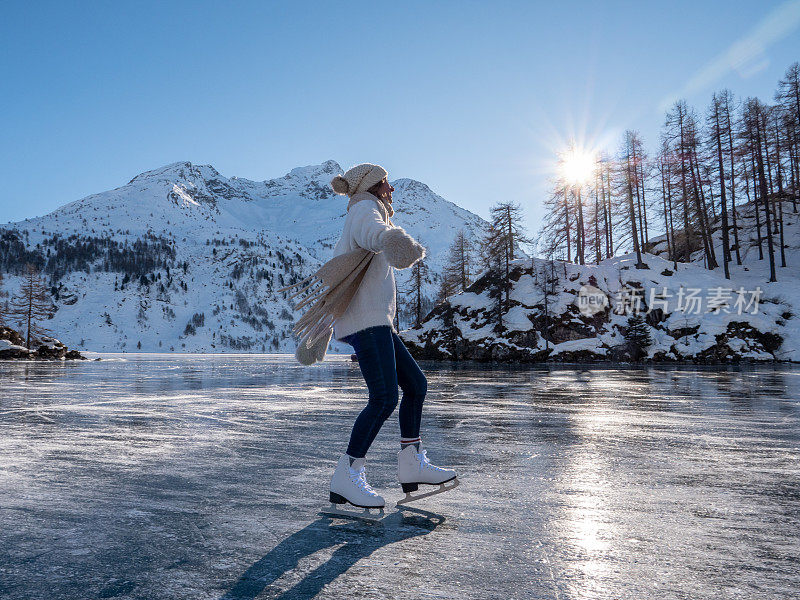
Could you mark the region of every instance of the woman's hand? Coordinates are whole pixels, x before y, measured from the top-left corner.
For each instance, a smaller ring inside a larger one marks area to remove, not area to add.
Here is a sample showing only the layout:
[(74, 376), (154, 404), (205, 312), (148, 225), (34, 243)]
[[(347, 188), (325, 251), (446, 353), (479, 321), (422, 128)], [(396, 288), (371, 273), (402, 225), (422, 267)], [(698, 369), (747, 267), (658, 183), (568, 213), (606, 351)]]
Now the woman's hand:
[(379, 243), (390, 265), (399, 269), (404, 269), (410, 267), (419, 260), (423, 259), (426, 254), (425, 248), (399, 227), (394, 227), (381, 233), (379, 239)]
[(319, 339), (310, 347), (306, 344), (308, 337), (302, 338), (298, 345), (295, 355), (296, 359), (302, 364), (306, 366), (314, 365), (314, 363), (323, 361), (328, 348), (333, 331), (331, 330)]

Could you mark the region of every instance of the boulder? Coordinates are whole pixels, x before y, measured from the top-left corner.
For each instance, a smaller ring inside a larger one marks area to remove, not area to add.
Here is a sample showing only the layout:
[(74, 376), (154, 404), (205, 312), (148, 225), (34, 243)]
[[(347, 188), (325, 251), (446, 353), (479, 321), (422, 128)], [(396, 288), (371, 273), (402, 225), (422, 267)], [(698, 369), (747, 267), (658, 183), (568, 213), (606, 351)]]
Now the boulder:
[(0, 360), (13, 360), (28, 359), (51, 360), (86, 360), (76, 349), (71, 351), (61, 342), (55, 338), (48, 336), (40, 336), (31, 340), (31, 346), (36, 350), (29, 350), (24, 346), (25, 340), (19, 332), (7, 326), (0, 326)]

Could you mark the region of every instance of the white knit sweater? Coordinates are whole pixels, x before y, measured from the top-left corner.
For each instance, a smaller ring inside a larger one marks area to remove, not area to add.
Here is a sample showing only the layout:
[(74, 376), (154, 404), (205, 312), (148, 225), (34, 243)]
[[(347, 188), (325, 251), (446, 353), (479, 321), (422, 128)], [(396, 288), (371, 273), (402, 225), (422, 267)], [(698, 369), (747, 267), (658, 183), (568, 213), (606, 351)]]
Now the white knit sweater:
[[(384, 219), (384, 214), (378, 204), (379, 200), (367, 192), (362, 192), (354, 196), (352, 200), (361, 200), (351, 205), (346, 217), (342, 235), (334, 250), (334, 257), (360, 247), (378, 253), (373, 258), (355, 295), (343, 315), (338, 318), (334, 324), (334, 338), (338, 340), (360, 330), (377, 325), (388, 325), (395, 331), (393, 324), (396, 311), (396, 297), (394, 269), (387, 260), (380, 241), (380, 234), (393, 228)], [(359, 198), (362, 194), (369, 197)]]

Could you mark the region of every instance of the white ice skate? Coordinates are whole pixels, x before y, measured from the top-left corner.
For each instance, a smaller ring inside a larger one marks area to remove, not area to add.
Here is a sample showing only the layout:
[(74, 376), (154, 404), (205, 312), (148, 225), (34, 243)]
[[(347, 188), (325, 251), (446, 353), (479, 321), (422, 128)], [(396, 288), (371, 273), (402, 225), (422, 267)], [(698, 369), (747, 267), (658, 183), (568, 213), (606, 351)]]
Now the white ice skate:
[[(384, 517), (385, 500), (373, 490), (366, 480), (364, 460), (359, 458), (351, 465), (349, 456), (345, 454), (340, 458), (330, 484), (330, 507), (320, 511), (322, 514), (377, 521)], [(355, 511), (342, 508), (347, 503), (355, 507), (363, 509), (363, 511)]]
[[(396, 503), (397, 506), (451, 490), (459, 485), (455, 470), (438, 467), (429, 462), (426, 455), (426, 450), (417, 451), (414, 445), (409, 445), (398, 453), (398, 478), (406, 495)], [(420, 484), (439, 486), (437, 490), (413, 495), (410, 493), (418, 490)], [(451, 481), (450, 485), (444, 485)]]

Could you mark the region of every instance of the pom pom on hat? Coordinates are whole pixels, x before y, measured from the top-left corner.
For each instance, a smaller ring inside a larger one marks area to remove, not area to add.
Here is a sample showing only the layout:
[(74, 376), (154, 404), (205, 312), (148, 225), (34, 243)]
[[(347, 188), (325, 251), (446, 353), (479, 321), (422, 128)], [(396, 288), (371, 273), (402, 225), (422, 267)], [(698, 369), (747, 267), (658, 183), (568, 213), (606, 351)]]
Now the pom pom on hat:
[(331, 181), (331, 186), (336, 194), (347, 194), (349, 189), (349, 185), (347, 180), (341, 175), (336, 175)]
[(349, 196), (353, 196), (357, 193), (366, 191), (388, 176), (387, 171), (381, 166), (369, 163), (364, 163), (353, 167), (343, 174), (335, 176), (331, 181), (331, 185), (334, 191), (338, 194), (345, 194)]

